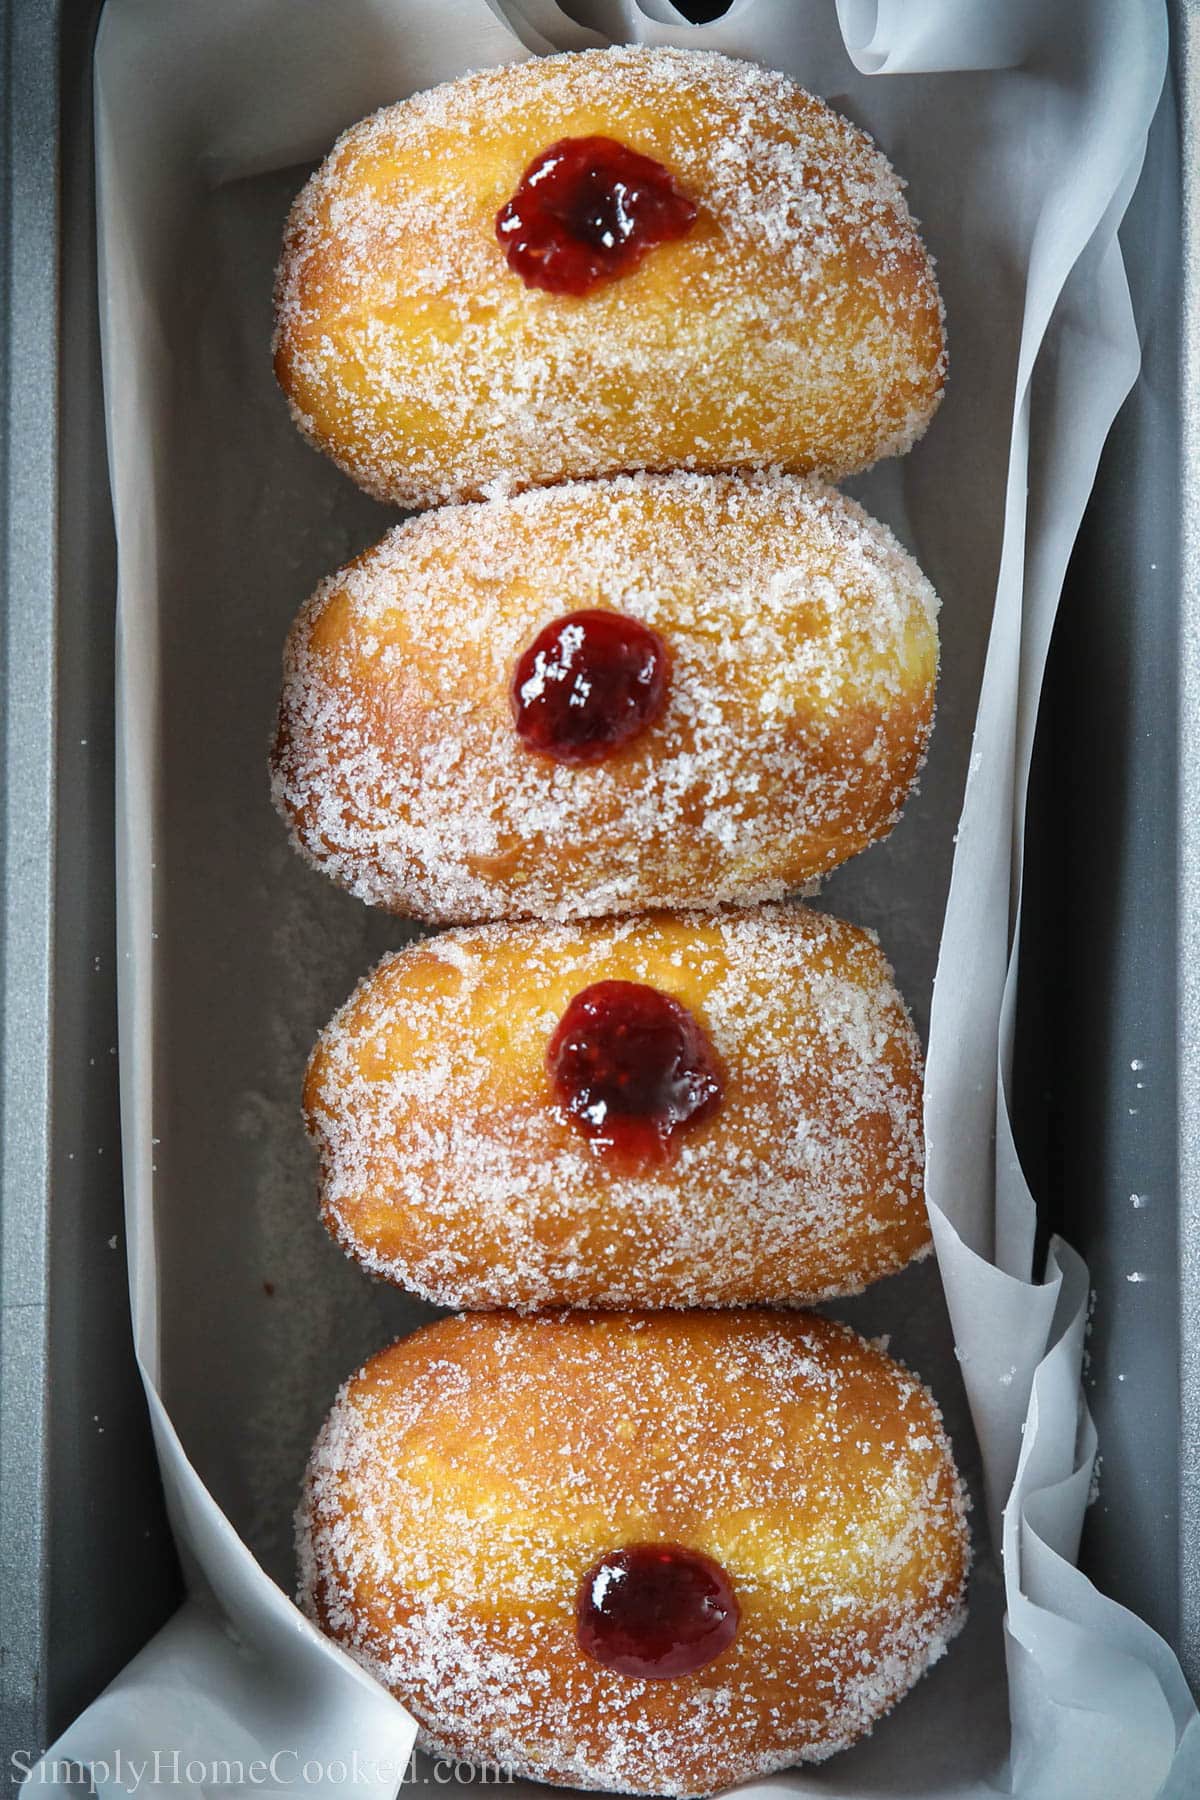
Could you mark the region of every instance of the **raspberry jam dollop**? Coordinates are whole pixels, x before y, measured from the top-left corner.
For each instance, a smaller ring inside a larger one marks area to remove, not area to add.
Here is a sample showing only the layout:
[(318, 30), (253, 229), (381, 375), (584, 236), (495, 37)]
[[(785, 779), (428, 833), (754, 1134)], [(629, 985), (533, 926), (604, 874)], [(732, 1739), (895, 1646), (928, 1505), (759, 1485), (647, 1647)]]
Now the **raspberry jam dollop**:
[(735, 1640), (741, 1614), (729, 1577), (720, 1565), (702, 1553), (676, 1545), (651, 1543), (631, 1546), (608, 1553), (592, 1565), (581, 1579), (576, 1602), (576, 1636), (585, 1654), (615, 1672), (640, 1679), (668, 1679), (690, 1674), (712, 1662)]
[(670, 677), (670, 660), (664, 641), (650, 628), (617, 612), (585, 609), (562, 617), (541, 631), (517, 661), (511, 688), (511, 703), (517, 734), (526, 747), (569, 765), (586, 765), (605, 760), (652, 724), (663, 711)]
[(602, 1152), (609, 1151), (631, 1166), (662, 1164), (671, 1160), (683, 1130), (710, 1116), (720, 1104), (725, 1083), (717, 1055), (702, 1025), (683, 1004), (651, 985), (620, 980), (603, 980), (580, 991), (566, 1007), (547, 1049), (547, 1066), (557, 1098), (568, 1116)]
[(496, 233), (510, 267), (528, 287), (577, 296), (633, 270), (649, 250), (664, 242), (684, 236), (698, 215), (694, 202), (680, 190), (670, 169), (605, 135), (560, 139), (540, 154), (526, 170), (515, 192), (496, 215)]

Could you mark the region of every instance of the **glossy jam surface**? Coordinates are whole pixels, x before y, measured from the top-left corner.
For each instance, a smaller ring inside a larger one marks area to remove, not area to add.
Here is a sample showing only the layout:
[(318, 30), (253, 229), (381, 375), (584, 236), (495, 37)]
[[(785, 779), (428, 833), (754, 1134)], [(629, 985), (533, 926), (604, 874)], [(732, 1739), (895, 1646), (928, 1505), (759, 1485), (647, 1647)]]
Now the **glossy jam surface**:
[(591, 1566), (581, 1580), (576, 1601), (576, 1635), (581, 1648), (589, 1657), (618, 1673), (641, 1679), (669, 1679), (689, 1674), (712, 1662), (735, 1640), (741, 1612), (727, 1574), (718, 1563), (699, 1552), (671, 1544), (640, 1544), (610, 1552)]
[(577, 296), (631, 271), (656, 245), (685, 235), (696, 218), (696, 205), (679, 189), (671, 172), (659, 163), (604, 135), (562, 139), (548, 147), (527, 168), (515, 192), (496, 215), (496, 234), (511, 268), (528, 287)]
[(716, 1111), (723, 1093), (723, 1075), (715, 1051), (702, 1025), (684, 1005), (651, 985), (618, 980), (596, 982), (576, 995), (563, 1013), (547, 1050), (547, 1066), (558, 1100), (569, 1118), (591, 1139), (595, 1147), (634, 1167), (667, 1163), (678, 1146), (679, 1134)]
[(516, 731), (527, 748), (569, 765), (587, 765), (607, 759), (654, 722), (664, 709), (670, 675), (670, 659), (660, 636), (639, 622), (616, 612), (584, 609), (553, 622), (538, 635), (518, 659), (511, 687), (511, 702)]

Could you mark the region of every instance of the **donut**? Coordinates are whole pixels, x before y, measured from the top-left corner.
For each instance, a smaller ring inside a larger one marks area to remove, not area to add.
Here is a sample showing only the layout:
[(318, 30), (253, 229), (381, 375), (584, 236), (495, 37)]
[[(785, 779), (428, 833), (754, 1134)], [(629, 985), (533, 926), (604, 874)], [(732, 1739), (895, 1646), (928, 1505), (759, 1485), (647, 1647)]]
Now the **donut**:
[(305, 1120), (319, 1153), (322, 1219), (339, 1244), (371, 1272), (453, 1308), (722, 1306), (807, 1301), (855, 1292), (930, 1248), (923, 1194), (922, 1070), (919, 1044), (874, 935), (806, 908), (772, 906), (728, 915), (653, 915), (632, 921), (460, 928), (383, 958), (325, 1030), (310, 1059), (304, 1089)]
[(946, 372), (942, 309), (932, 267), (889, 163), (867, 135), (781, 74), (714, 53), (667, 48), (619, 47), (542, 58), (470, 75), (387, 108), (348, 130), (293, 205), (276, 282), (275, 371), (301, 430), (375, 497), (411, 508), (630, 469), (780, 467), (839, 478), (913, 445), (937, 406)]
[(373, 1358), (343, 1387), (313, 1450), (298, 1516), (300, 1603), (314, 1620), (409, 1708), (427, 1749), (544, 1781), (637, 1794), (697, 1796), (804, 1761), (821, 1761), (863, 1736), (941, 1655), (962, 1624), (969, 1551), (964, 1495), (935, 1401), (905, 1368), (845, 1326), (808, 1314), (745, 1313), (469, 1315), (427, 1326)]
[(808, 477), (672, 473), (575, 484), (440, 510), (409, 520), (317, 588), (290, 632), (272, 768), (273, 796), (301, 852), (364, 901), (434, 922), (469, 922), (512, 917), (565, 918), (779, 898), (887, 833), (917, 775), (931, 729), (937, 661), (936, 596), (914, 562), (856, 503)]

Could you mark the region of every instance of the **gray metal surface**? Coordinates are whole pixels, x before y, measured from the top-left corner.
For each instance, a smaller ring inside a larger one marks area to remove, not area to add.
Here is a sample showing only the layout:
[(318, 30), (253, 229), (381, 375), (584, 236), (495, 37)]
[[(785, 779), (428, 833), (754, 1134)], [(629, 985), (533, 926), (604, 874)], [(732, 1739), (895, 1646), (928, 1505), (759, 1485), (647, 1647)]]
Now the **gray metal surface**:
[(1200, 1687), (1200, 3), (1185, 0), (1177, 17), (1177, 64), (1180, 79), (1181, 255), (1181, 309), (1178, 393), (1181, 401), (1180, 524), (1180, 661), (1178, 894), (1180, 898), (1178, 943), (1179, 1005), (1177, 1035), (1181, 1056), (1178, 1134), (1180, 1168), (1178, 1242), (1181, 1289), (1180, 1326), (1180, 1652), (1193, 1689)]
[(31, 3), (0, 10), (5, 109), (1, 143), (9, 205), (1, 207), (0, 510), (3, 778), (1, 786), (0, 1069), (0, 1765), (8, 1776), (10, 1755), (37, 1753), (87, 1703), (168, 1613), (178, 1593), (130, 1338), (123, 1245), (117, 1100), (113, 829), (113, 551), (107, 489), (96, 316), (91, 144), (91, 46), (97, 7)]
[[(1029, 879), (1024, 904), (1019, 1037), (1019, 1143), (1048, 1230), (1057, 1229), (1087, 1257), (1096, 1296), (1086, 1386), (1102, 1445), (1099, 1495), (1086, 1520), (1081, 1563), (1102, 1589), (1137, 1612), (1178, 1648), (1194, 1688), (1200, 1675), (1200, 1547), (1195, 1480), (1200, 1429), (1200, 986), (1200, 886), (1200, 658), (1195, 548), (1182, 542), (1200, 516), (1200, 452), (1194, 416), (1200, 370), (1194, 342), (1196, 193), (1194, 122), (1187, 111), (1197, 52), (1196, 11), (1174, 11), (1172, 70), (1149, 142), (1145, 170), (1120, 234), (1143, 351), (1142, 373), (1110, 436), (1067, 580), (1042, 703), (1030, 810)], [(1180, 244), (1181, 176), (1185, 185), (1187, 229)]]
[(3, 137), (5, 329), (3, 343), (2, 533), (0, 543), (7, 600), (3, 626), (2, 956), (3, 1004), (0, 1014), (0, 1194), (0, 1617), (5, 1652), (0, 1667), (0, 1739), (15, 1746), (36, 1741), (43, 1701), (41, 1627), (45, 1610), (47, 1336), (49, 1327), (50, 1037), (54, 836), (57, 373), (57, 19), (51, 7), (6, 8), (3, 15), (6, 108)]

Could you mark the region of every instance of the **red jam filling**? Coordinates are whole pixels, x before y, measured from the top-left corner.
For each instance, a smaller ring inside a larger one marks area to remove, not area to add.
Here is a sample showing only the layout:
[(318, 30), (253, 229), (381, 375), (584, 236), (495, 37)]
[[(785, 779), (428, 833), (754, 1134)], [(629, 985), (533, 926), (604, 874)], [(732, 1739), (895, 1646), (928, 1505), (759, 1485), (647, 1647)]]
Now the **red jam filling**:
[(639, 1544), (608, 1553), (591, 1566), (581, 1580), (576, 1603), (576, 1636), (584, 1654), (620, 1674), (642, 1679), (668, 1679), (690, 1674), (712, 1662), (735, 1640), (741, 1612), (729, 1578), (720, 1565), (700, 1552), (670, 1544)]
[(657, 720), (665, 704), (670, 672), (669, 652), (658, 634), (630, 617), (603, 610), (583, 610), (554, 621), (535, 638), (517, 662), (511, 688), (511, 704), (517, 733), (527, 748), (569, 765), (594, 764), (612, 755)]
[(574, 997), (563, 1014), (547, 1049), (547, 1067), (557, 1096), (565, 1112), (599, 1150), (611, 1152), (633, 1167), (669, 1162), (681, 1131), (710, 1116), (720, 1104), (725, 1083), (715, 1051), (699, 1020), (680, 1002), (650, 985), (608, 979), (589, 986)]
[(496, 234), (511, 268), (528, 287), (580, 297), (602, 283), (629, 273), (653, 247), (686, 234), (698, 214), (694, 202), (679, 189), (671, 172), (658, 162), (605, 135), (561, 139), (540, 154), (527, 168), (516, 191), (496, 215)]

